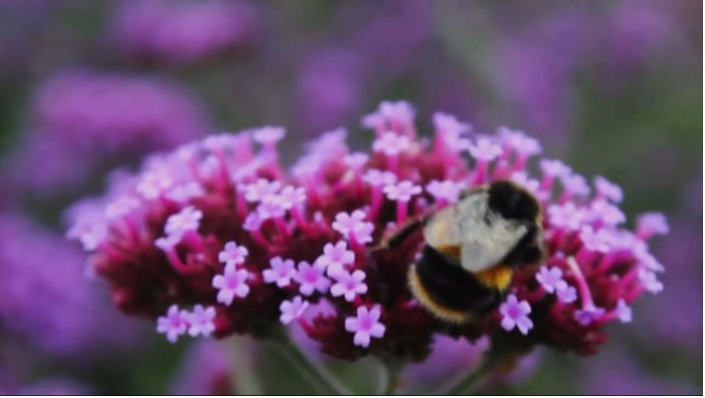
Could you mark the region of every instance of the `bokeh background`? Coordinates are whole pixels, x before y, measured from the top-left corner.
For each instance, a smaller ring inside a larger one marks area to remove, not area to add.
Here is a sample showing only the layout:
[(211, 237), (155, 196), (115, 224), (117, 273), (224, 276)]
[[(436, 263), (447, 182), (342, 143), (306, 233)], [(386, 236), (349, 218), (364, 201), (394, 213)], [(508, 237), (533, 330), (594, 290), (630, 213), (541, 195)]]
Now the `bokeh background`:
[[(532, 354), (512, 376), (484, 385), (487, 393), (546, 394), (703, 394), (702, 119), (702, 2), (698, 0), (484, 1), (457, 0), (416, 0), (124, 1), (0, 0), (0, 359), (0, 394), (106, 393), (111, 394), (218, 393), (230, 390), (229, 373), (262, 374), (260, 392), (303, 393), (307, 390), (284, 364), (260, 350), (244, 339), (231, 346), (210, 341), (188, 341), (172, 346), (154, 332), (152, 322), (125, 318), (112, 307), (106, 285), (84, 273), (85, 260), (79, 248), (63, 239), (62, 213), (67, 206), (83, 196), (98, 193), (111, 168), (134, 165), (143, 155), (213, 133), (269, 124), (287, 126), (289, 133), (281, 147), (287, 161), (292, 162), (308, 140), (331, 128), (348, 126), (353, 147), (369, 145), (371, 134), (359, 128), (359, 119), (383, 100), (407, 99), (416, 106), (421, 130), (429, 130), (432, 111), (447, 111), (487, 133), (504, 124), (540, 138), (548, 157), (561, 158), (585, 176), (602, 175), (621, 184), (625, 192), (624, 208), (631, 221), (639, 212), (659, 210), (669, 215), (670, 234), (655, 241), (657, 256), (666, 267), (664, 292), (638, 300), (633, 324), (611, 326), (611, 339), (597, 356), (584, 358), (547, 351)], [(409, 369), (409, 378), (431, 385), (467, 368), (476, 354), (439, 340), (437, 353), (428, 362)], [(367, 388), (359, 366), (332, 364), (362, 393)], [(258, 391), (241, 384), (235, 392)]]

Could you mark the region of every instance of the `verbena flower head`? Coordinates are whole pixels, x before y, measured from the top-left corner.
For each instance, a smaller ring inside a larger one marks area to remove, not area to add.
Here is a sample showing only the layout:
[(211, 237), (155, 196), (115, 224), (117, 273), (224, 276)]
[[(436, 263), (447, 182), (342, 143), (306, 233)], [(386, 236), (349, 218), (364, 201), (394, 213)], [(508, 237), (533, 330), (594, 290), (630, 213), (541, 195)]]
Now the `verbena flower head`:
[[(508, 346), (529, 348), (539, 344), (584, 354), (594, 353), (607, 338), (603, 328), (609, 321), (630, 321), (630, 304), (645, 291), (657, 292), (662, 288), (657, 275), (664, 270), (649, 252), (645, 238), (665, 230), (659, 216), (643, 217), (639, 235), (623, 228), (623, 216), (616, 202), (621, 200), (621, 188), (601, 178), (592, 191), (584, 179), (559, 160), (535, 160), (542, 146), (521, 132), (501, 128), (498, 135), (462, 136), (470, 127), (448, 115), (438, 116), (434, 134), (441, 139), (420, 140), (415, 132), (413, 107), (404, 102), (384, 102), (378, 111), (365, 117), (364, 124), (377, 134), (369, 155), (351, 165), (343, 129), (327, 133), (288, 172), (278, 161), (275, 143), (254, 144), (253, 137), (262, 135), (262, 130), (251, 130), (235, 135), (224, 134), (182, 146), (174, 152), (150, 156), (134, 176), (111, 185), (104, 196), (76, 204), (68, 234), (86, 247), (94, 271), (110, 283), (116, 304), (126, 312), (161, 320), (177, 319), (162, 331), (171, 340), (189, 335), (224, 337), (234, 333), (266, 336), (276, 325), (297, 322), (323, 351), (337, 358), (354, 359), (368, 354), (407, 360), (424, 360), (436, 335), (462, 336), (472, 341), (483, 338), (514, 342)], [(515, 179), (537, 195), (544, 209), (545, 243), (549, 257), (539, 268), (524, 267), (516, 271), (505, 302), (493, 313), (468, 325), (449, 325), (436, 319), (415, 300), (408, 287), (407, 272), (424, 243), (420, 232), (393, 249), (369, 251), (406, 221), (457, 201), (459, 187), (471, 187), (500, 179)], [(326, 303), (333, 309), (309, 319), (304, 314), (310, 305)], [(107, 217), (106, 208), (121, 202), (134, 203), (117, 216)], [(186, 187), (197, 187), (188, 195), (173, 195)], [(170, 224), (178, 234), (172, 239)]]
[(201, 61), (246, 47), (255, 39), (259, 29), (258, 19), (254, 9), (246, 3), (215, 0), (207, 0), (198, 2), (157, 0), (148, 2), (132, 1), (121, 2), (112, 19), (110, 35), (118, 50), (127, 57), (179, 64), (189, 64)]

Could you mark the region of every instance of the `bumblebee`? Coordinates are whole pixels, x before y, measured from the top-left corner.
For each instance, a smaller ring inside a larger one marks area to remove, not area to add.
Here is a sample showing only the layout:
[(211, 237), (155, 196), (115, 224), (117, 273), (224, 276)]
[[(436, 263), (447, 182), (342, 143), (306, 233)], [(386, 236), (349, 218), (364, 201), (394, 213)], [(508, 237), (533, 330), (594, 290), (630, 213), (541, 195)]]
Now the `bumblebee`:
[(544, 256), (541, 206), (538, 200), (525, 189), (510, 181), (497, 181), (466, 191), (455, 205), (420, 218), (397, 231), (383, 246), (390, 247), (400, 244), (415, 231), (422, 227), (425, 244), (416, 263), (411, 266), (408, 273), (410, 290), (422, 305), (438, 318), (454, 323), (466, 323), (494, 311), (501, 302), (511, 281), (514, 269), (540, 263)]

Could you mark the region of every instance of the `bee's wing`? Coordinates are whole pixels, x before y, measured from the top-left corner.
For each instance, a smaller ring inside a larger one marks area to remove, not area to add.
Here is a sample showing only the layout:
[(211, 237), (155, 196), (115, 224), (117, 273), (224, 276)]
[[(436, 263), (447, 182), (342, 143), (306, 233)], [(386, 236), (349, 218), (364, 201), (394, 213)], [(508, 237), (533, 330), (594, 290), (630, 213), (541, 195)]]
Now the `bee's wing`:
[(499, 263), (527, 232), (527, 227), (520, 223), (495, 216), (491, 218), (490, 223), (474, 223), (465, 228), (465, 236), (460, 246), (461, 264), (465, 269), (474, 272), (482, 271)]

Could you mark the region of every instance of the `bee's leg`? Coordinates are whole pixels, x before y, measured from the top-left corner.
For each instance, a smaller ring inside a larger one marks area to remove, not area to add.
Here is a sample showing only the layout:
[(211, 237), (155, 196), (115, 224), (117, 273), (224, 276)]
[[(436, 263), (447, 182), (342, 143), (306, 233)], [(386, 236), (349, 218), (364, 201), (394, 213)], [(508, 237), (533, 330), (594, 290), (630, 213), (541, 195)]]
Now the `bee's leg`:
[(396, 247), (402, 243), (410, 236), (419, 229), (422, 228), (428, 219), (429, 218), (426, 216), (416, 218), (402, 226), (389, 237), (381, 241), (380, 244), (370, 249), (373, 252)]

